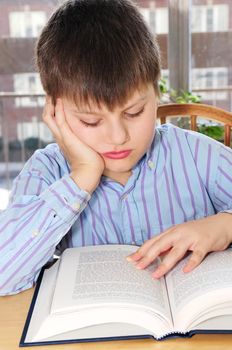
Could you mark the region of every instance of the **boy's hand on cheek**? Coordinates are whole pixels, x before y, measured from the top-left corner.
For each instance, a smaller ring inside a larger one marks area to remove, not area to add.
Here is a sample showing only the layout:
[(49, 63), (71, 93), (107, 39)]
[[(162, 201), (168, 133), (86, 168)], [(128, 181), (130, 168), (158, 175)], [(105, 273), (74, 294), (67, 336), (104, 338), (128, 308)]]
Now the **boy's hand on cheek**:
[(207, 254), (212, 251), (218, 251), (226, 249), (232, 241), (232, 230), (230, 229), (232, 224), (232, 215), (227, 213), (219, 213), (219, 214), (198, 220), (177, 225), (170, 228), (159, 235), (145, 242), (135, 253), (130, 255), (126, 260), (136, 262), (136, 268), (143, 269), (149, 265), (159, 256), (163, 256), (162, 262), (152, 274), (152, 278), (160, 278), (173, 268), (176, 264), (179, 261), (185, 256), (188, 251), (192, 251), (187, 263), (183, 269), (184, 272), (189, 272), (199, 265)]
[(97, 186), (99, 182), (105, 166), (103, 158), (91, 148), (80, 140), (73, 132), (69, 126), (66, 120), (63, 104), (61, 99), (57, 99), (56, 107), (52, 103), (51, 98), (47, 97), (43, 115), (43, 119), (44, 121), (52, 132), (56, 140), (63, 152), (71, 167), (71, 176), (76, 183), (82, 188), (90, 192), (92, 192)]

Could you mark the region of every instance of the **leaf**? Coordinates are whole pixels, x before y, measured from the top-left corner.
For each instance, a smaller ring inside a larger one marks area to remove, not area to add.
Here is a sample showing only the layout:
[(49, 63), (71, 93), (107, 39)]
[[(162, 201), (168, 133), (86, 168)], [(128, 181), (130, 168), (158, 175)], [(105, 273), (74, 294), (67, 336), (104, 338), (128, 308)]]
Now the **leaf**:
[(220, 139), (221, 141), (224, 137), (224, 130), (223, 126), (215, 125), (207, 126), (204, 124), (200, 126), (198, 126), (198, 130), (199, 132), (208, 136), (219, 141)]
[[(193, 94), (191, 91), (180, 89), (182, 90), (178, 90), (171, 88), (168, 91), (167, 85), (167, 81), (165, 78), (161, 78), (159, 81), (159, 87), (161, 95), (162, 95), (166, 94), (166, 99), (163, 101), (170, 101), (176, 103), (182, 103), (180, 104), (187, 103), (200, 103), (201, 101), (201, 96)], [(170, 98), (167, 99), (167, 96), (168, 97)]]

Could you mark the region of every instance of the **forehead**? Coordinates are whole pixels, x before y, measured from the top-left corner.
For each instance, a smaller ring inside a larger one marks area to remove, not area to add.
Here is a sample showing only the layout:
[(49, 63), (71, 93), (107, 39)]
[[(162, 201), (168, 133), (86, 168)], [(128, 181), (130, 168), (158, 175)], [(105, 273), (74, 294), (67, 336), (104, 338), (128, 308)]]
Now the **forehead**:
[[(71, 110), (81, 112), (93, 112), (97, 113), (98, 112), (109, 111), (109, 108), (103, 102), (98, 104), (90, 98), (88, 99), (88, 103), (86, 103), (82, 101), (76, 96), (75, 101), (68, 98), (64, 97), (62, 99), (64, 103), (65, 107)], [(145, 100), (147, 96), (148, 96), (150, 91), (152, 91), (153, 87), (149, 85), (149, 86), (144, 87), (139, 89), (135, 89), (129, 96), (125, 98), (124, 102), (120, 105), (118, 105), (113, 109), (118, 110), (116, 109), (121, 110), (128, 108), (134, 104), (138, 103), (141, 101)]]

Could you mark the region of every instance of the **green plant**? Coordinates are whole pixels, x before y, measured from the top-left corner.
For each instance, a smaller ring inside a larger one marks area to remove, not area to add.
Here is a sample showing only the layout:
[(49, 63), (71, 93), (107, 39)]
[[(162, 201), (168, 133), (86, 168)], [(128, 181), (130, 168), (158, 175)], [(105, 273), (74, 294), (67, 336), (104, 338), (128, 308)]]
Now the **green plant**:
[(199, 95), (193, 94), (192, 92), (188, 91), (172, 89), (173, 88), (168, 89), (167, 82), (166, 78), (161, 78), (159, 82), (159, 86), (161, 97), (161, 103), (164, 102), (164, 103), (168, 102), (179, 103), (200, 103), (201, 101), (201, 96)]
[[(159, 86), (161, 98), (161, 103), (201, 103), (201, 95), (196, 95), (189, 91), (179, 90), (172, 89), (172, 88), (168, 89), (167, 82), (166, 78), (161, 78), (159, 82)], [(198, 126), (198, 132), (199, 132), (219, 141), (222, 141), (224, 137), (224, 128), (219, 125), (209, 125), (203, 124)], [(176, 122), (179, 127), (189, 129), (190, 125), (189, 118), (177, 118)]]
[(201, 102), (201, 98), (199, 95), (195, 95), (188, 91), (181, 90), (179, 91), (172, 89), (171, 89), (170, 93), (170, 97), (173, 102), (178, 103), (199, 103)]
[(198, 126), (198, 132), (199, 132), (208, 136), (216, 140), (221, 141), (224, 139), (224, 128), (222, 126), (216, 125), (211, 125), (211, 126), (203, 124), (203, 125)]
[(160, 94), (163, 95), (164, 93), (168, 93), (167, 80), (165, 78), (161, 78), (159, 81), (159, 86)]

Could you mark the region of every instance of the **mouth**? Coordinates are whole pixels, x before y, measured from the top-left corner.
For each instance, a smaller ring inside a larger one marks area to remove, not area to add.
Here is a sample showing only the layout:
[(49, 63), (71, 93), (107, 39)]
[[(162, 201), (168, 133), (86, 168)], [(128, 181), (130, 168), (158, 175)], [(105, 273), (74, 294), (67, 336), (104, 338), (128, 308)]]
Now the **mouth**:
[(128, 157), (129, 155), (132, 151), (133, 150), (124, 150), (126, 151), (114, 152), (107, 152), (102, 154), (104, 157), (112, 159), (122, 159)]

